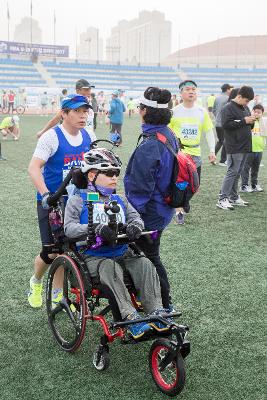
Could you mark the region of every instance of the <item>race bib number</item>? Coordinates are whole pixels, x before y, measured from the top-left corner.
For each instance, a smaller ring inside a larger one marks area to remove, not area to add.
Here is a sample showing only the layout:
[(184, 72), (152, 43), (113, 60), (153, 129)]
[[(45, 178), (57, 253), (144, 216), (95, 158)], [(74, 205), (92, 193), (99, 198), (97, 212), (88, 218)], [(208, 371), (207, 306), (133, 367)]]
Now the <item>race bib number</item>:
[[(93, 223), (100, 224), (105, 224), (107, 225), (109, 221), (108, 216), (105, 212), (104, 209), (104, 204), (102, 203), (94, 203), (93, 218)], [(116, 214), (117, 223), (121, 223), (125, 224), (125, 216), (122, 208), (119, 204), (120, 212)]]
[(196, 139), (198, 134), (198, 126), (196, 125), (186, 124), (182, 124), (181, 127), (181, 137), (184, 139)]

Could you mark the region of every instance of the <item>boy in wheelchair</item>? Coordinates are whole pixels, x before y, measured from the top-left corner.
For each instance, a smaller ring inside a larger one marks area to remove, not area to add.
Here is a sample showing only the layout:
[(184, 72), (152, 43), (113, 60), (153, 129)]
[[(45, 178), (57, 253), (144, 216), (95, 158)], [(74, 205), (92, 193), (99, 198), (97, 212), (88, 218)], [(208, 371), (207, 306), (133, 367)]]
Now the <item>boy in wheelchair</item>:
[(107, 286), (111, 291), (116, 301), (122, 320), (136, 320), (136, 323), (128, 325), (127, 329), (134, 339), (138, 339), (153, 329), (159, 332), (167, 330), (167, 326), (160, 322), (138, 322), (140, 316), (133, 305), (129, 292), (124, 282), (124, 270), (130, 275), (140, 299), (145, 313), (149, 315), (160, 315), (167, 312), (163, 309), (160, 284), (156, 270), (152, 263), (142, 255), (136, 253), (126, 244), (117, 244), (117, 234), (108, 223), (108, 213), (105, 209), (108, 202), (116, 201), (119, 208), (116, 214), (117, 221), (125, 225), (125, 231), (129, 242), (133, 242), (141, 236), (144, 224), (136, 210), (131, 206), (127, 200), (116, 194), (117, 183), (121, 168), (121, 162), (113, 152), (104, 148), (95, 148), (84, 154), (84, 159), (81, 165), (81, 171), (87, 182), (87, 189), (81, 189), (68, 200), (65, 211), (64, 226), (65, 235), (69, 238), (88, 237), (88, 210), (86, 201), (88, 192), (94, 192), (99, 194), (99, 201), (94, 203), (93, 214), (94, 233), (102, 239), (103, 244), (97, 248), (88, 245), (85, 249), (77, 243), (77, 248), (82, 253), (92, 279), (97, 279), (103, 285)]

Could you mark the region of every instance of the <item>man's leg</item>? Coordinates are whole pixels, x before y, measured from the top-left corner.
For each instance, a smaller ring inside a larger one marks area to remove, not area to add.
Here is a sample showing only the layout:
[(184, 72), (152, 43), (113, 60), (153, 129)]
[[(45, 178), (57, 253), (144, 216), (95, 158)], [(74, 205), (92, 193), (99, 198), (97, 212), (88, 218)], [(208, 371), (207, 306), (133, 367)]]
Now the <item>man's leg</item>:
[(243, 160), (243, 154), (237, 153), (239, 154), (228, 154), (227, 157), (227, 170), (226, 175), (223, 181), (220, 192), (219, 199), (220, 200), (227, 198), (229, 199), (232, 194), (233, 196), (233, 188), (236, 178), (238, 175), (241, 163)]
[(129, 293), (124, 283), (122, 267), (113, 260), (108, 258), (104, 259), (93, 257), (88, 256), (85, 261), (88, 268), (90, 274), (92, 278), (99, 278), (101, 283), (109, 287), (114, 295), (122, 317), (123, 319), (134, 312), (135, 312), (135, 308), (133, 307)]
[(129, 273), (133, 281), (134, 285), (140, 296), (140, 299), (146, 313), (150, 314), (154, 311), (163, 308), (162, 303), (160, 283), (158, 275), (153, 265), (150, 260), (145, 257), (128, 257), (123, 260), (126, 269)]
[(235, 157), (236, 172), (237, 170), (236, 175), (233, 184), (232, 189), (230, 194), (229, 199), (233, 201), (237, 200), (239, 198), (238, 189), (238, 183), (247, 155), (246, 153), (240, 153), (232, 155)]
[(250, 171), (253, 159), (253, 153), (248, 153), (245, 161), (244, 164), (241, 174), (241, 186), (248, 186), (249, 180), (249, 171)]

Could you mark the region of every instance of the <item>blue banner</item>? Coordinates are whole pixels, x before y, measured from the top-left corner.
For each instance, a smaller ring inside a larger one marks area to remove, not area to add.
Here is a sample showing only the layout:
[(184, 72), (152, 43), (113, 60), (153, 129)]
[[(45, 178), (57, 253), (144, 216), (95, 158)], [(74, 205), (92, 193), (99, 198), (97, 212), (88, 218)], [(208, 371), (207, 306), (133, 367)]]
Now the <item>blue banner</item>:
[(10, 54), (25, 55), (30, 55), (32, 54), (40, 56), (67, 57), (69, 56), (69, 46), (56, 46), (52, 45), (34, 44), (22, 43), (16, 42), (0, 41), (0, 53)]

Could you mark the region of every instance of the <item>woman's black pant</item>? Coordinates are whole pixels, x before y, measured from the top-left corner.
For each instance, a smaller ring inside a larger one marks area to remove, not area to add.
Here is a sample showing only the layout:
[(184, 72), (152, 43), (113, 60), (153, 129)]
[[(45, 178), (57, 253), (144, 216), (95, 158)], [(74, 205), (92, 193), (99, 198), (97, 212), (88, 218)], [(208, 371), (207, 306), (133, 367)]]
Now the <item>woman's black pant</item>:
[(145, 255), (154, 265), (157, 271), (159, 277), (161, 288), (161, 293), (163, 305), (164, 308), (169, 308), (170, 300), (170, 287), (168, 279), (167, 272), (161, 261), (159, 253), (160, 247), (160, 242), (162, 231), (160, 231), (157, 239), (153, 241), (151, 239), (144, 236), (140, 237), (136, 242), (137, 246), (142, 250)]

